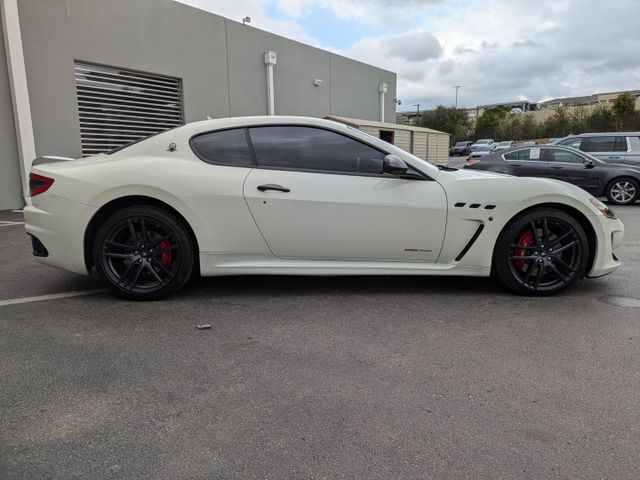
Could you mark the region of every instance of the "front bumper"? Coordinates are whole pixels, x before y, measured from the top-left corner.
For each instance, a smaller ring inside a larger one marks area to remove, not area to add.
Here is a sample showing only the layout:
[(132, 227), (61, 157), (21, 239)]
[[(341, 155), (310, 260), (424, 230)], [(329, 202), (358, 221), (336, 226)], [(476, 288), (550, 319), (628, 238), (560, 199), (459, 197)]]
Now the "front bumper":
[(592, 267), (586, 277), (593, 278), (603, 276), (612, 272), (618, 268), (622, 263), (614, 256), (614, 249), (618, 247), (622, 242), (624, 237), (624, 224), (618, 219), (609, 219), (599, 215), (592, 217), (592, 225), (596, 231), (597, 240), (596, 251)]
[[(44, 264), (81, 274), (88, 274), (84, 257), (84, 233), (88, 224), (96, 209), (58, 196), (46, 193), (34, 199), (35, 203), (24, 207), (25, 226), (26, 232), (37, 239), (46, 250), (47, 256), (36, 255), (37, 260)], [(43, 251), (34, 249), (41, 253)]]

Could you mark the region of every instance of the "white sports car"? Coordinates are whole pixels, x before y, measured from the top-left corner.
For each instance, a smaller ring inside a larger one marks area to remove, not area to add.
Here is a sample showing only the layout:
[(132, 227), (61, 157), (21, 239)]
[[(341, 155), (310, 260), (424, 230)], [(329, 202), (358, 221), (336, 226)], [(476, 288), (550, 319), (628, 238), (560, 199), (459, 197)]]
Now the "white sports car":
[(624, 226), (608, 207), (573, 185), (558, 181), (438, 167), (363, 132), (335, 122), (302, 117), (247, 117), (212, 120), (185, 125), (109, 153), (66, 162), (52, 156), (36, 159), (30, 176), (31, 204), (25, 208), (26, 230), (32, 236), (34, 253), (42, 263), (86, 275), (95, 267), (115, 292), (130, 299), (157, 299), (181, 288), (196, 271), (204, 276), (262, 274), (325, 275), (446, 275), (487, 276), (492, 274), (511, 290), (528, 296), (558, 293), (583, 276), (596, 277), (610, 273), (620, 265), (612, 251), (622, 241)]

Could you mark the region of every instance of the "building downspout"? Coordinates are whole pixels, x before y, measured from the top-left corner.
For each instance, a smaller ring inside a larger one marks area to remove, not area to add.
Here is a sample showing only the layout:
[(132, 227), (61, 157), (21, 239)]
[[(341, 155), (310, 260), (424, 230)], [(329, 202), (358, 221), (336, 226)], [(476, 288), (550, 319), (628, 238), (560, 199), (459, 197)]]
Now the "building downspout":
[(277, 61), (277, 56), (276, 52), (270, 51), (264, 52), (264, 62), (266, 66), (267, 94), (267, 109), (268, 115), (275, 115), (275, 105), (274, 82), (274, 67)]
[(34, 136), (25, 65), (19, 19), (17, 0), (0, 0), (8, 74), (11, 92), (18, 150), (23, 197), (26, 205), (31, 204), (28, 187), (28, 177), (32, 162), (36, 155)]
[(380, 122), (385, 122), (385, 95), (387, 91), (387, 83), (382, 82), (384, 83), (380, 83), (379, 87), (380, 101)]

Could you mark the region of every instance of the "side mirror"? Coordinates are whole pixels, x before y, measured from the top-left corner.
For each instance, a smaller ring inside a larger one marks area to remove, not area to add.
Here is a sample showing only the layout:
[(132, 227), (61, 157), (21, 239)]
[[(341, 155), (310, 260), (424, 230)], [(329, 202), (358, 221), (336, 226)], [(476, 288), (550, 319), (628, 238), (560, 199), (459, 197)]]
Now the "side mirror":
[(400, 175), (407, 173), (408, 167), (406, 163), (402, 160), (394, 155), (390, 154), (385, 157), (383, 163), (383, 172), (391, 174)]
[(584, 159), (584, 164), (585, 168), (590, 169), (590, 168), (594, 168), (595, 164), (594, 164), (593, 160), (586, 158), (588, 159)]

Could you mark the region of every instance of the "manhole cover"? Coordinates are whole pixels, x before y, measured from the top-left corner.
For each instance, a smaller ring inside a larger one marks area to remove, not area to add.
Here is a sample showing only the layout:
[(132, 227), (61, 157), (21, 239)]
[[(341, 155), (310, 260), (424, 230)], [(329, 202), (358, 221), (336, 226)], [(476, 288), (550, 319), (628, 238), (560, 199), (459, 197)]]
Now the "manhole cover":
[(640, 299), (635, 298), (631, 297), (621, 296), (606, 296), (602, 297), (602, 301), (606, 303), (614, 306), (630, 308), (640, 308)]

